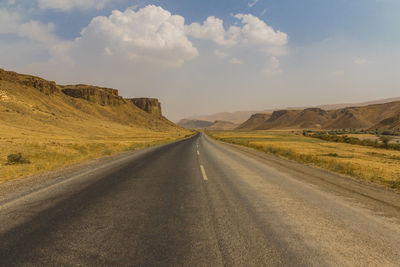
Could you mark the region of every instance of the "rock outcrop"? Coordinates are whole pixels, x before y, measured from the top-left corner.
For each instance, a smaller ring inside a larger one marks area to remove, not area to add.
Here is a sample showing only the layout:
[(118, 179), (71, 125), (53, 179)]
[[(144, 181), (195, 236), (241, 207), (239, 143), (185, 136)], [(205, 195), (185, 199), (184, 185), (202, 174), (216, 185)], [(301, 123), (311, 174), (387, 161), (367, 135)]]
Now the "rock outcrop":
[(17, 83), (27, 86), (32, 87), (48, 95), (52, 94), (58, 91), (56, 84), (54, 81), (48, 81), (44, 79), (35, 76), (20, 74), (10, 71), (6, 71), (2, 69), (0, 69), (0, 80)]
[(84, 99), (91, 102), (97, 103), (101, 105), (112, 105), (110, 106), (120, 105), (127, 102), (118, 94), (118, 90), (109, 88), (106, 88), (88, 85), (79, 84), (77, 85), (70, 85), (60, 86), (62, 92), (67, 95), (71, 97)]
[(127, 99), (129, 100), (135, 105), (141, 109), (145, 111), (150, 114), (157, 116), (162, 116), (161, 104), (160, 103), (158, 100), (159, 99), (151, 98), (130, 98), (132, 99)]

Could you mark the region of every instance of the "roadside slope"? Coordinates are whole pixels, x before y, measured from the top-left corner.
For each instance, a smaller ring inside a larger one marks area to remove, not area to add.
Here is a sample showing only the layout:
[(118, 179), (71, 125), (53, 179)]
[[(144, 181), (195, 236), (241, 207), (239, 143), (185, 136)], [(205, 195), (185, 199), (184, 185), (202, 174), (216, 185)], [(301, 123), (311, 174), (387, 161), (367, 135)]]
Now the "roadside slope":
[[(118, 95), (118, 90), (88, 85), (80, 85), (60, 86), (55, 83), (38, 77), (0, 70), (0, 170), (0, 182), (26, 175), (61, 167), (68, 164), (115, 153), (121, 151), (137, 148), (161, 142), (166, 142), (180, 138), (191, 133), (166, 119), (161, 113), (161, 109), (154, 114), (154, 108), (145, 110), (146, 106), (142, 109), (134, 103), (133, 99), (125, 99)], [(21, 153), (30, 160), (32, 164), (25, 164), (7, 165), (7, 154)]]

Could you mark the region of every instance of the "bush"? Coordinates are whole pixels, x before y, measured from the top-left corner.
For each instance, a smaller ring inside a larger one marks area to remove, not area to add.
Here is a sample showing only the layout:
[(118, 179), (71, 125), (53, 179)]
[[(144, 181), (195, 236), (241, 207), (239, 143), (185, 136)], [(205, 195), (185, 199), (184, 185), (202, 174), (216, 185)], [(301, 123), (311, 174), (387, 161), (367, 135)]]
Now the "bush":
[(394, 138), (387, 136), (381, 136), (379, 139), (383, 144), (385, 148), (388, 148), (389, 146), (389, 142)]
[(321, 139), (322, 140), (333, 142), (342, 143), (346, 143), (356, 145), (369, 146), (377, 148), (389, 149), (394, 150), (400, 150), (400, 144), (389, 143), (392, 139), (392, 137), (388, 136), (382, 136), (378, 139), (382, 142), (378, 142), (378, 140), (369, 140), (370, 139), (361, 140), (357, 138), (353, 137), (350, 137), (346, 135), (340, 135), (336, 134), (332, 135), (328, 133), (322, 132), (317, 132), (313, 134), (308, 134), (308, 137)]
[(103, 151), (103, 155), (112, 155), (113, 153), (113, 151), (109, 149), (107, 149)]
[(338, 157), (340, 156), (336, 153), (330, 153), (328, 154), (327, 155), (327, 156), (334, 157)]
[(15, 154), (11, 154), (7, 156), (7, 165), (22, 164), (29, 164), (30, 162), (30, 160), (29, 159), (22, 156), (22, 153), (17, 153)]
[(382, 135), (389, 135), (389, 136), (394, 134), (394, 132), (389, 130), (386, 130), (382, 132)]

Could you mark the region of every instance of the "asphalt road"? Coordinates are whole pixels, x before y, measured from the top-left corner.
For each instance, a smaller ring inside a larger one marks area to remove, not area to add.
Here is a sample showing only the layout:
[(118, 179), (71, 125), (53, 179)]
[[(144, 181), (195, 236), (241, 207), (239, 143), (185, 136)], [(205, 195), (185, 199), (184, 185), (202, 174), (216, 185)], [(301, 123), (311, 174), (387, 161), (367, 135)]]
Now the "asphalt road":
[(131, 153), (92, 168), (65, 175), (51, 183), (5, 199), (0, 202), (0, 266), (216, 266), (400, 266), (400, 196), (387, 190), (250, 150), (219, 143), (200, 134), (189, 139), (170, 144)]

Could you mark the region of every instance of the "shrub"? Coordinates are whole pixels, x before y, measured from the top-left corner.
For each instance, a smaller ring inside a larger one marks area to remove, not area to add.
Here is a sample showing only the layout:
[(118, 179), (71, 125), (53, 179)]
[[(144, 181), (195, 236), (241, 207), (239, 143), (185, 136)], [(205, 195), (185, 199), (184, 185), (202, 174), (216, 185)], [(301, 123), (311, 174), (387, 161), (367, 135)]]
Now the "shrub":
[(400, 150), (400, 144), (389, 143), (393, 138), (389, 136), (380, 136), (379, 141), (380, 139), (381, 143), (378, 142), (378, 140), (371, 140), (367, 139), (363, 140), (358, 139), (360, 138), (350, 137), (346, 135), (338, 135), (336, 134), (332, 135), (328, 133), (328, 134), (324, 132), (317, 132), (313, 134), (309, 134), (308, 137), (321, 139), (322, 140), (333, 142), (342, 143), (346, 143), (356, 145), (369, 146), (379, 148), (395, 150)]
[(30, 162), (30, 160), (29, 159), (22, 156), (22, 153), (17, 153), (15, 154), (11, 154), (7, 156), (7, 165), (22, 164), (29, 164)]
[(328, 154), (327, 155), (327, 156), (334, 157), (338, 157), (340, 156), (336, 153), (330, 153)]
[(386, 130), (382, 132), (382, 135), (393, 135), (394, 132), (389, 130)]
[(385, 148), (388, 148), (389, 146), (389, 142), (394, 138), (387, 136), (381, 136), (379, 139), (383, 144)]
[(107, 149), (103, 151), (103, 155), (112, 155), (113, 151), (111, 149)]

